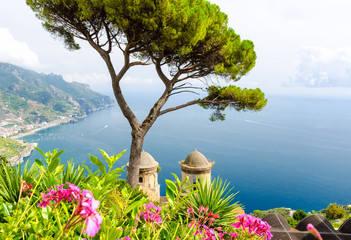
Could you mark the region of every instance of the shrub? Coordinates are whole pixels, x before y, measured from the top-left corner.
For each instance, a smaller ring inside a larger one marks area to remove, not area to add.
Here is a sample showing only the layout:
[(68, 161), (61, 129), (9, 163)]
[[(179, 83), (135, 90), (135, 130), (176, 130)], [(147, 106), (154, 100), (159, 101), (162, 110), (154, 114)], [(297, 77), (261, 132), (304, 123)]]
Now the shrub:
[(255, 210), (254, 209), (253, 214), (256, 218), (257, 217), (261, 218), (271, 213), (277, 213), (281, 215), (286, 218), (290, 217), (290, 213), (291, 209), (287, 208), (273, 208), (275, 209), (265, 210), (267, 211)]
[(291, 228), (295, 228), (299, 222), (300, 221), (298, 221), (291, 217), (290, 217), (286, 218), (286, 219)]
[(308, 216), (309, 215), (302, 210), (299, 209), (295, 211), (293, 215), (293, 219), (294, 219), (299, 222), (300, 221), (304, 218)]
[(325, 210), (326, 218), (330, 220), (339, 219), (344, 217), (346, 213), (345, 209), (341, 206), (334, 203), (335, 204), (330, 204)]

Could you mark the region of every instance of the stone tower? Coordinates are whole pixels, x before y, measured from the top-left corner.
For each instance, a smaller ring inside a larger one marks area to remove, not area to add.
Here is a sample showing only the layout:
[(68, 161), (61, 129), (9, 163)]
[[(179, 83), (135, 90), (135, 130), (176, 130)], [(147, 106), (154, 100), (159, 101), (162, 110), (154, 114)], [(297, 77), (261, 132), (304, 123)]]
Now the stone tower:
[[(141, 152), (141, 156), (139, 170), (139, 183), (140, 189), (144, 191), (152, 201), (153, 200), (159, 201), (160, 199), (160, 184), (158, 184), (158, 172), (157, 170), (159, 165), (149, 153), (145, 152)], [(127, 162), (127, 172), (128, 170), (129, 162), (128, 164)]]
[(201, 177), (206, 181), (209, 183), (211, 182), (211, 171), (213, 164), (209, 161), (207, 159), (204, 155), (197, 151), (192, 151), (187, 157), (184, 161), (180, 162), (181, 168), (181, 178), (182, 182), (188, 175), (189, 179), (189, 183), (194, 183)]

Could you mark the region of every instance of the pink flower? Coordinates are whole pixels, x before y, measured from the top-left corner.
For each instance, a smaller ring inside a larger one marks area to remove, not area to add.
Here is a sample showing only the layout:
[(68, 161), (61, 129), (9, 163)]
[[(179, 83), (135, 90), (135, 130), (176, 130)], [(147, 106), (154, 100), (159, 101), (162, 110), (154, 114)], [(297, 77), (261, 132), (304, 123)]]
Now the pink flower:
[(65, 229), (68, 229), (75, 225), (85, 221), (86, 225), (85, 233), (86, 232), (88, 236), (94, 237), (99, 230), (103, 219), (101, 216), (101, 214), (96, 211), (100, 203), (98, 200), (95, 200), (93, 194), (88, 190), (83, 190), (83, 193), (78, 187), (73, 184), (67, 182), (69, 188), (63, 190), (64, 184), (60, 186), (54, 185), (58, 190), (51, 190), (46, 194), (42, 194), (42, 202), (38, 203), (38, 207), (45, 207), (48, 205), (52, 207), (52, 203), (57, 204), (62, 201), (66, 201), (71, 202), (74, 200), (78, 203), (75, 211), (71, 217), (65, 225)]
[(75, 185), (68, 182), (66, 182), (69, 186), (69, 188), (74, 199), (77, 200), (81, 192), (80, 188), (76, 186)]
[(148, 204), (146, 204), (142, 207), (145, 209), (145, 212), (141, 212), (140, 214), (146, 222), (151, 223), (155, 222), (155, 223), (159, 224), (162, 222), (161, 213), (161, 207), (156, 207), (150, 200), (150, 203)]
[(86, 232), (88, 236), (90, 236), (94, 237), (99, 230), (100, 228), (100, 224), (102, 223), (103, 219), (101, 216), (101, 214), (95, 211), (95, 212), (87, 217), (86, 222)]
[(310, 223), (308, 224), (307, 225), (307, 230), (315, 237), (320, 240), (322, 240), (322, 238), (320, 234), (316, 228)]
[(204, 208), (202, 205), (199, 207), (198, 213), (201, 214), (199, 213), (203, 212)]
[(238, 236), (240, 236), (236, 233), (230, 233), (231, 239), (232, 240), (233, 240)]
[(103, 220), (101, 216), (101, 214), (96, 211), (100, 203), (98, 200), (95, 200), (91, 192), (87, 190), (84, 190), (82, 195), (83, 199), (81, 203), (81, 210), (78, 214), (82, 216), (86, 221), (86, 232), (88, 236), (90, 236), (94, 237), (100, 228), (100, 224), (101, 224)]
[(188, 210), (187, 208), (187, 216), (189, 217), (192, 212), (193, 214), (194, 210), (192, 204), (191, 206)]
[(22, 187), (21, 191), (24, 192), (25, 192), (32, 189), (33, 185), (32, 185), (28, 183), (24, 180), (21, 180)]
[(232, 226), (238, 229), (241, 228), (245, 231), (251, 236), (256, 235), (267, 238), (270, 240), (273, 236), (269, 231), (270, 227), (271, 228), (267, 222), (263, 221), (259, 218), (257, 218), (253, 216), (242, 214), (244, 215), (239, 215), (237, 216), (239, 221), (237, 222), (232, 224)]

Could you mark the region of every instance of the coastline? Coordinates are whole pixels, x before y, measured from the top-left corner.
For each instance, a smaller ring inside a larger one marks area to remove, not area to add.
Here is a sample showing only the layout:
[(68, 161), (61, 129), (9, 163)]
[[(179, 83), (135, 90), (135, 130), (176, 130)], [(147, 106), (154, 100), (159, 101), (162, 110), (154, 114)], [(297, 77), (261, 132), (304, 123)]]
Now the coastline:
[(29, 131), (23, 133), (19, 133), (15, 135), (10, 136), (10, 139), (15, 140), (21, 140), (19, 139), (25, 136), (32, 135), (39, 131), (56, 126), (66, 123), (78, 121), (78, 120), (71, 118), (73, 119), (63, 120), (55, 120), (46, 124), (43, 126), (29, 130)]
[[(59, 119), (46, 123), (44, 123), (44, 125), (37, 128), (29, 129), (31, 130), (21, 133), (19, 133), (9, 136), (10, 139), (15, 140), (19, 140), (23, 137), (35, 134), (36, 132), (49, 128), (57, 126), (63, 124), (69, 123), (73, 123), (77, 122), (81, 119), (87, 118), (86, 117), (90, 114), (86, 114), (86, 115), (76, 118), (71, 117)], [(94, 110), (91, 112), (90, 113), (102, 110), (115, 105), (116, 104), (111, 104), (104, 107), (98, 108)]]
[(38, 145), (38, 143), (25, 143), (21, 140), (16, 140), (19, 141), (24, 145), (26, 146), (26, 149), (21, 152), (19, 156), (15, 156), (9, 159), (9, 162), (11, 166), (15, 166), (19, 164), (23, 163), (23, 159), (26, 157), (30, 156), (35, 147), (39, 146)]
[[(39, 131), (49, 128), (61, 125), (61, 124), (72, 123), (78, 122), (81, 118), (82, 119), (86, 118), (89, 114), (84, 115), (78, 118), (69, 117), (67, 118), (58, 119), (51, 122), (45, 123), (41, 126), (37, 128), (30, 129), (29, 131), (21, 133), (18, 133), (8, 137), (11, 139), (19, 142), (27, 148), (25, 150), (21, 152), (19, 156), (12, 157), (9, 161), (12, 167), (22, 163), (24, 158), (30, 156), (35, 147), (38, 147), (38, 143), (25, 143), (21, 138), (25, 137), (26, 136), (32, 135)], [(100, 108), (96, 109), (90, 113), (102, 110), (115, 105), (116, 104), (112, 104), (105, 107)]]

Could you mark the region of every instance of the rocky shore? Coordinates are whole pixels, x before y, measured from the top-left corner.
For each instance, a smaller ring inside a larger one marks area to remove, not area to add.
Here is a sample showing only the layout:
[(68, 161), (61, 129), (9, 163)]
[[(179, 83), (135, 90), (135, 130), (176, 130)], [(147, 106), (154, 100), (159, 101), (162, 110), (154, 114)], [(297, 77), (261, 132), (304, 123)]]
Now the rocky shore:
[(36, 143), (24, 143), (23, 140), (16, 140), (18, 141), (25, 146), (27, 147), (21, 152), (19, 156), (16, 156), (9, 159), (9, 162), (11, 166), (15, 166), (19, 164), (23, 163), (23, 159), (26, 157), (30, 156), (31, 152), (35, 149), (33, 148), (38, 146), (38, 144)]

